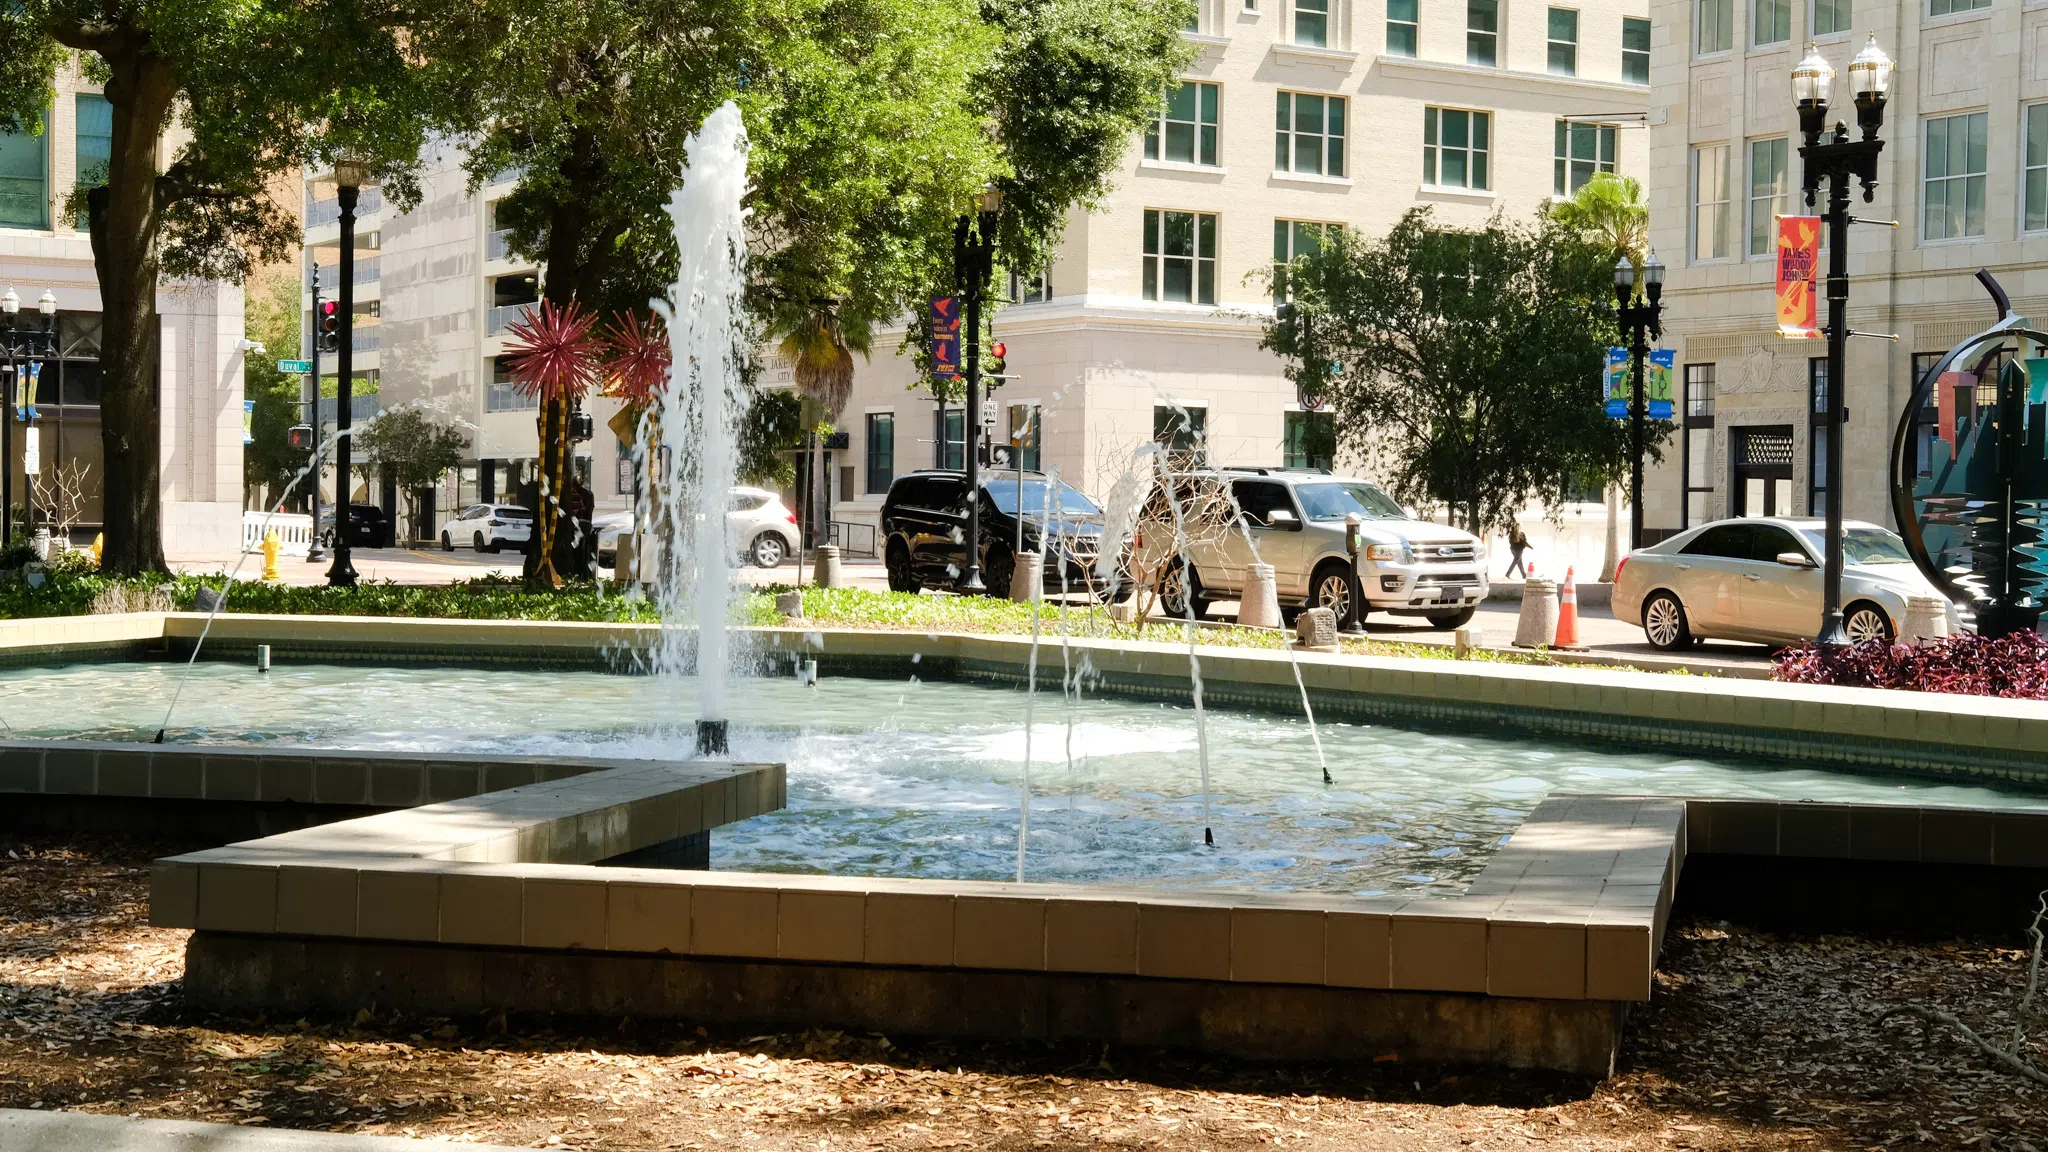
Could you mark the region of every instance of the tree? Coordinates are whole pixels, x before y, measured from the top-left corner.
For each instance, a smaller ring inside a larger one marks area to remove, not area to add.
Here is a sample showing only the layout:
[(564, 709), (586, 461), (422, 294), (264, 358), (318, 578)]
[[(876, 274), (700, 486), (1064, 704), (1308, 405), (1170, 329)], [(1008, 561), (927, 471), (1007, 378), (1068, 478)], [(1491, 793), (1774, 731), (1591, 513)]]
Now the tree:
[(1285, 269), (1294, 307), (1268, 324), (1262, 345), (1288, 359), (1287, 375), (1299, 385), (1321, 386), (1332, 406), (1340, 438), (1381, 465), (1392, 490), (1406, 503), (1443, 503), (1475, 534), (1503, 527), (1531, 496), (1552, 507), (1563, 500), (1569, 474), (1588, 467), (1608, 470), (1626, 449), (1626, 433), (1602, 413), (1601, 354), (1611, 332), (1611, 263), (1602, 251), (1542, 214), (1531, 224), (1512, 224), (1498, 216), (1474, 231), (1438, 226), (1427, 207), (1409, 211), (1383, 240), (1338, 233)]
[[(244, 484), (266, 509), (276, 503), (284, 488), (308, 463), (308, 453), (289, 444), (289, 428), (304, 421), (303, 375), (278, 371), (277, 360), (296, 356), (300, 337), (299, 290), (296, 269), (287, 265), (276, 265), (252, 279), (245, 312), (245, 336), (265, 346), (263, 353), (250, 349), (244, 356), (244, 395), (254, 406), (250, 444), (244, 447)], [(302, 490), (293, 491), (294, 503), (306, 496)]]
[[(1549, 209), (1552, 220), (1606, 251), (1614, 261), (1625, 258), (1641, 267), (1648, 249), (1648, 212), (1640, 185), (1634, 178), (1598, 172), (1570, 198), (1553, 202)], [(1601, 582), (1612, 582), (1619, 562), (1619, 484), (1629, 464), (1624, 457), (1612, 472), (1601, 473), (1607, 514)]]
[(422, 407), (410, 406), (385, 411), (351, 437), (361, 455), (360, 467), (366, 480), (380, 470), (389, 472), (396, 487), (406, 496), (408, 521), (419, 531), (421, 491), (438, 485), (448, 472), (460, 465), (467, 447), (467, 436), (451, 422)]
[[(72, 199), (89, 228), (102, 301), (102, 422), (105, 492), (105, 570), (126, 574), (164, 568), (160, 515), (160, 423), (156, 401), (159, 278), (191, 276), (240, 281), (252, 268), (291, 255), (301, 242), (296, 219), (269, 198), (268, 181), (344, 146), (393, 167), (418, 155), (432, 86), (410, 83), (419, 57), (365, 0), (302, 4), (279, 0), (13, 0), (0, 6), (0, 116), (40, 130), (55, 70), (68, 48), (102, 84), (112, 112), (111, 155), (101, 183)], [(401, 204), (415, 191), (401, 176), (392, 191)], [(162, 148), (172, 127), (179, 129), (169, 149)]]

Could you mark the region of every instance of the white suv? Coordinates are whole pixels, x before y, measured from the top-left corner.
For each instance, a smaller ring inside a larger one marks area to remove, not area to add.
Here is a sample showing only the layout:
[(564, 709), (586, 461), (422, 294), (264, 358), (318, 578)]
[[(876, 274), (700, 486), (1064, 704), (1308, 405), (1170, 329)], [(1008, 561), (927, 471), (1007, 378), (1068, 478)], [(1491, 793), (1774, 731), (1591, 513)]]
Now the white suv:
[(1247, 531), (1233, 531), (1220, 543), (1192, 547), (1193, 578), (1184, 580), (1182, 565), (1170, 566), (1160, 589), (1163, 610), (1176, 617), (1185, 613), (1184, 584), (1199, 617), (1210, 599), (1232, 599), (1241, 592), (1252, 556), (1274, 567), (1277, 593), (1283, 607), (1331, 607), (1344, 617), (1349, 597), (1346, 516), (1356, 512), (1362, 519), (1358, 576), (1366, 600), (1360, 616), (1372, 609), (1399, 616), (1422, 616), (1439, 629), (1467, 624), (1489, 589), (1481, 540), (1467, 532), (1413, 517), (1381, 489), (1367, 481), (1314, 472), (1265, 468), (1224, 468), (1216, 474), (1228, 477)]
[(533, 513), (528, 509), (514, 505), (492, 504), (477, 504), (469, 507), (444, 526), (440, 541), (444, 552), (463, 544), (472, 545), (476, 551), (495, 553), (506, 545), (522, 550), (530, 539), (533, 527)]

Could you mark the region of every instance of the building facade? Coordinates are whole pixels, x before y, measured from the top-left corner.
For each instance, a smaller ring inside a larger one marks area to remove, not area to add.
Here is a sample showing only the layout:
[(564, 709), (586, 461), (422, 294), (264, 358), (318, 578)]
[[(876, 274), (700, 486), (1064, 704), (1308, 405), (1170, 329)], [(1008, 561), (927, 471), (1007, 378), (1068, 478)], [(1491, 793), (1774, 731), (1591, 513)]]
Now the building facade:
[[(1875, 201), (1854, 200), (1854, 215), (1898, 225), (1854, 224), (1849, 238), (1849, 328), (1898, 340), (1851, 339), (1846, 358), (1842, 510), (1847, 517), (1890, 525), (1891, 442), (1920, 369), (1997, 317), (1973, 273), (1988, 268), (2003, 284), (2018, 311), (2039, 320), (2048, 307), (2048, 3), (2026, 0), (1653, 0), (1651, 171), (1652, 241), (1670, 268), (1665, 293), (1666, 345), (1677, 351), (1680, 434), (1646, 482), (1645, 521), (1655, 537), (1725, 515), (1824, 514), (1827, 504), (1824, 428), (1817, 425), (1830, 386), (1822, 341), (1786, 341), (1775, 334), (1772, 216), (1809, 213), (1800, 196), (1799, 132), (1788, 75), (1812, 41), (1837, 71), (1837, 105), (1830, 115), (1856, 129), (1845, 67), (1872, 34), (1895, 61)], [(1932, 405), (1912, 415), (1911, 452), (1924, 471), (1936, 415)]]
[[(100, 530), (104, 518), (99, 359), (100, 297), (89, 236), (65, 212), (70, 193), (103, 172), (111, 142), (111, 115), (97, 85), (68, 68), (55, 78), (55, 100), (42, 135), (0, 129), (0, 294), (12, 286), (23, 303), (18, 325), (36, 324), (35, 302), (46, 289), (58, 299), (58, 356), (41, 369), (33, 425), (15, 423), (9, 467), (17, 504), (26, 490), (25, 447), (29, 426), (37, 440), (36, 523), (68, 531), (81, 544)], [(160, 286), (160, 466), (164, 546), (169, 557), (217, 557), (240, 551), (243, 485), (242, 290), (233, 284), (177, 281)]]
[[(1010, 381), (996, 391), (995, 439), (1018, 443), (1025, 463), (1050, 468), (1100, 496), (1138, 444), (1166, 435), (1178, 406), (1218, 464), (1329, 464), (1329, 415), (1303, 411), (1278, 359), (1257, 346), (1275, 297), (1265, 274), (1335, 224), (1382, 234), (1411, 207), (1428, 205), (1444, 223), (1477, 225), (1496, 212), (1523, 217), (1605, 169), (1642, 177), (1647, 168), (1651, 30), (1645, 0), (1563, 4), (1504, 0), (1202, 0), (1197, 25), (1186, 33), (1201, 53), (1150, 129), (1134, 137), (1116, 187), (1094, 213), (1074, 213), (1057, 257), (1041, 276), (1012, 277), (994, 332), (1007, 346)], [(883, 339), (859, 371), (829, 475), (833, 519), (872, 526), (893, 474), (959, 460), (963, 413), (942, 414), (895, 340)]]
[[(352, 341), (356, 421), (400, 405), (423, 405), (467, 433), (471, 457), (420, 505), (419, 524), (406, 521), (406, 501), (374, 471), (349, 478), (353, 501), (380, 504), (398, 525), (401, 539), (435, 540), (442, 525), (469, 504), (513, 499), (519, 485), (532, 479), (538, 451), (537, 402), (510, 384), (503, 362), (506, 331), (539, 296), (539, 270), (533, 262), (513, 259), (495, 219), (496, 203), (515, 187), (511, 174), (471, 192), (461, 148), (441, 143), (422, 156), (422, 200), (412, 211), (398, 212), (374, 188), (361, 191), (357, 210)], [(339, 208), (332, 179), (322, 174), (307, 180), (304, 295), (307, 347), (312, 345), (314, 297), (338, 300)], [(604, 427), (617, 402), (596, 396), (585, 402), (597, 421), (597, 440), (576, 446), (577, 463), (601, 513), (631, 506), (630, 475), (619, 470), (619, 444)], [(330, 430), (335, 420), (334, 356), (322, 358), (321, 423)], [(333, 499), (332, 470), (322, 491)]]

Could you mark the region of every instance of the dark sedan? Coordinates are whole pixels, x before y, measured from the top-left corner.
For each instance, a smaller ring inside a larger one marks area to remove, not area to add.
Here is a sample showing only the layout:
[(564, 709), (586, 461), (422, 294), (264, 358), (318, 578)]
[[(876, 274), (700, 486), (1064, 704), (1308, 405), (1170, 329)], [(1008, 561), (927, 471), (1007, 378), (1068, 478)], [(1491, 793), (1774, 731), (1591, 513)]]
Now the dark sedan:
[[(382, 508), (374, 505), (353, 504), (348, 507), (347, 523), (349, 544), (353, 548), (376, 548), (393, 546), (396, 529)], [(332, 508), (323, 508), (320, 529), (322, 541), (331, 547), (334, 541), (333, 529), (334, 515)]]

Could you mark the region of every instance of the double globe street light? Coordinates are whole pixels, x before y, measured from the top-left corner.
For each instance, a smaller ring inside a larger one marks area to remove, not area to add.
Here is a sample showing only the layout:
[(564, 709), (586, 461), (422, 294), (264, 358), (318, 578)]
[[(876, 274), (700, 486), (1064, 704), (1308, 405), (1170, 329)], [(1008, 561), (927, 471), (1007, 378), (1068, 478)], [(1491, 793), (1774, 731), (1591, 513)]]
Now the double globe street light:
[(1644, 457), (1646, 436), (1645, 360), (1652, 340), (1661, 338), (1661, 295), (1666, 268), (1653, 251), (1648, 254), (1640, 273), (1647, 303), (1635, 304), (1638, 269), (1626, 253), (1617, 262), (1614, 273), (1618, 325), (1629, 340), (1631, 367), (1630, 438), (1631, 479), (1630, 502), (1631, 507), (1630, 550), (1643, 548), (1643, 509)]
[[(14, 458), (13, 429), (16, 418), (26, 421), (34, 406), (35, 377), (39, 376), (39, 365), (56, 354), (58, 300), (47, 288), (36, 303), (41, 319), (40, 328), (18, 329), (21, 299), (11, 286), (0, 298), (0, 317), (4, 317), (5, 328), (0, 333), (0, 353), (8, 370), (6, 406), (19, 409), (14, 419), (0, 411), (0, 466), (0, 544), (12, 539), (13, 521), (12, 462)], [(33, 483), (25, 479), (25, 530), (33, 532)], [(25, 382), (28, 388), (26, 396), (21, 393)]]
[[(1878, 183), (1877, 161), (1885, 143), (1877, 135), (1883, 123), (1893, 64), (1872, 35), (1846, 71), (1861, 136), (1851, 140), (1847, 127), (1838, 120), (1829, 139), (1824, 139), (1836, 73), (1811, 42), (1808, 54), (1791, 72), (1791, 87), (1803, 137), (1803, 190), (1806, 206), (1813, 207), (1822, 180), (1830, 184), (1824, 219), (1829, 250), (1826, 333), (1827, 356), (1825, 432), (1826, 551), (1820, 645), (1848, 645), (1842, 609), (1843, 546), (1842, 429), (1846, 419), (1845, 388), (1846, 307), (1848, 295), (1848, 226), (1857, 219), (1849, 214), (1852, 179), (1860, 182), (1864, 201), (1871, 202)], [(1869, 221), (1893, 226), (1892, 221)]]

